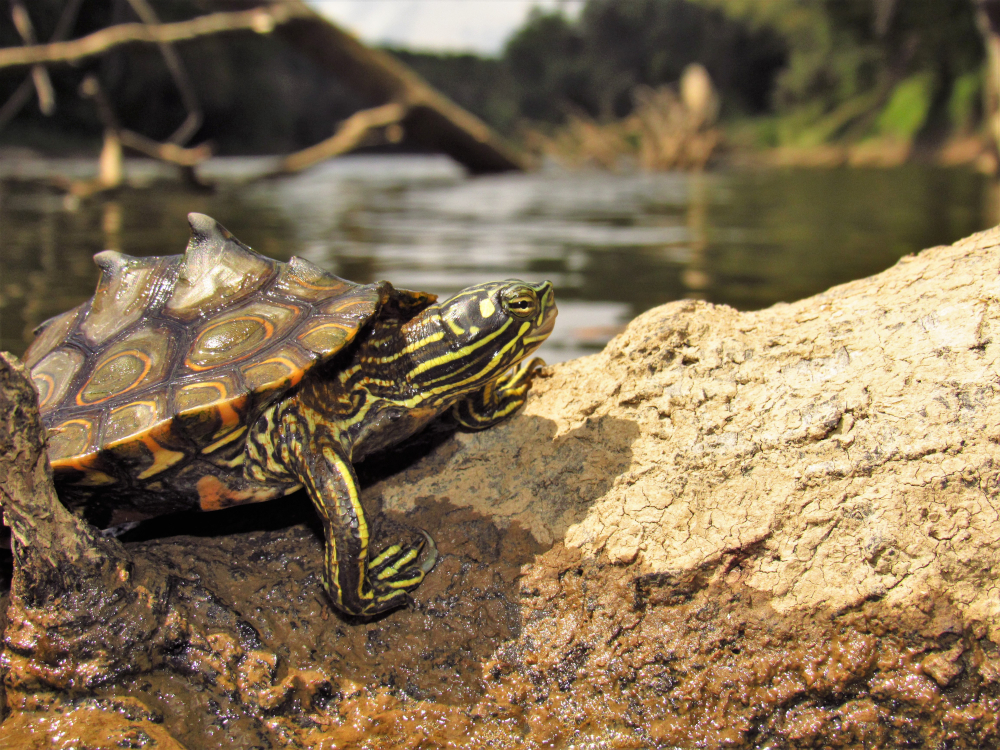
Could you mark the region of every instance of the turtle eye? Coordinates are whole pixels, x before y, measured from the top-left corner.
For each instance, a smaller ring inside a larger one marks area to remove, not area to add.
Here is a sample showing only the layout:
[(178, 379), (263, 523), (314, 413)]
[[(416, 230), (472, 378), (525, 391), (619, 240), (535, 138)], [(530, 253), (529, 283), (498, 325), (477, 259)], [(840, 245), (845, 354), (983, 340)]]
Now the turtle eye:
[(503, 305), (507, 312), (516, 317), (521, 318), (528, 318), (533, 316), (537, 312), (538, 306), (537, 298), (533, 291), (524, 287), (516, 287), (505, 290), (502, 296)]

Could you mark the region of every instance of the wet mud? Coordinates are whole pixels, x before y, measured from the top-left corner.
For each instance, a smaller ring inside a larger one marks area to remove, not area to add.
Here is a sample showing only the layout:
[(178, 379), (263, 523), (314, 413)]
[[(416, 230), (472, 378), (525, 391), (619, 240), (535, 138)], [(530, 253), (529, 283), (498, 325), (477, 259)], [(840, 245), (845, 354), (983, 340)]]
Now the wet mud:
[(165, 573), (173, 608), (161, 634), (163, 658), (153, 670), (113, 677), (92, 689), (34, 695), (0, 727), (0, 747), (176, 748), (416, 748), (485, 746), (501, 748), (800, 747), (995, 747), (1000, 741), (1000, 656), (984, 624), (964, 621), (943, 595), (928, 594), (915, 611), (896, 612), (874, 601), (844, 612), (777, 613), (762, 594), (742, 585), (750, 549), (682, 579), (588, 558), (558, 544), (546, 550), (516, 524), (503, 529), (470, 509), (435, 501), (406, 516), (379, 514), (378, 538), (388, 542), (417, 526), (431, 530), (442, 554), (437, 568), (419, 589), (412, 605), (373, 622), (346, 622), (330, 610), (321, 585), (322, 539), (304, 497), (199, 516), (172, 517), (133, 532), (126, 550)]

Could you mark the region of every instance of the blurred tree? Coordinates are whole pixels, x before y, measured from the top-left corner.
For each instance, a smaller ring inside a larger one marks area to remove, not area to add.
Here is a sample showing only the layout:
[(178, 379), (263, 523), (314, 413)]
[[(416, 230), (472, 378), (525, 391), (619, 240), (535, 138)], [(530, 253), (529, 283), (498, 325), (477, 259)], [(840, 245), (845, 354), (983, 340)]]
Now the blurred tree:
[(887, 134), (906, 139), (917, 137), (936, 138), (954, 129), (966, 129), (978, 115), (978, 92), (984, 49), (976, 27), (974, 2), (967, 0), (694, 0), (759, 29), (767, 28), (780, 35), (787, 45), (787, 65), (776, 78), (773, 99), (775, 110), (782, 118), (775, 137), (781, 142), (808, 145), (837, 138)]
[[(698, 61), (709, 71), (722, 99), (722, 118), (756, 116), (758, 137), (766, 143), (812, 145), (833, 140), (885, 136), (906, 142), (935, 141), (953, 132), (970, 132), (981, 121), (984, 45), (976, 26), (976, 10), (995, 0), (588, 0), (578, 17), (536, 10), (510, 40), (499, 58), (392, 51), (450, 97), (503, 132), (514, 133), (521, 120), (562, 124), (572, 112), (598, 120), (621, 118), (634, 110), (634, 90), (676, 82), (685, 66)], [(290, 152), (328, 136), (330, 124), (369, 104), (336, 83), (277, 36), (246, 34), (220, 39), (203, 39), (177, 46), (204, 109), (204, 122), (193, 140), (213, 139), (220, 153)], [(160, 139), (168, 137), (185, 118), (182, 98), (158, 50), (134, 45), (74, 68), (51, 69), (57, 116), (47, 121), (33, 104), (0, 137), (31, 141), (48, 133), (99, 136), (102, 127), (92, 104), (77, 97), (77, 87), (87, 74), (98, 73), (102, 87), (115, 102), (122, 125)], [(71, 36), (79, 36), (135, 15), (127, 0), (83, 0)], [(233, 5), (222, 0), (149, 0), (163, 21), (180, 20)], [(68, 0), (31, 0), (28, 5), (38, 39), (49, 39)], [(0, 74), (0, 105), (24, 81), (24, 71)], [(22, 43), (8, 13), (0, 11), (0, 46)]]
[(599, 96), (594, 81), (595, 72), (593, 63), (588, 54), (582, 30), (560, 13), (545, 13), (535, 8), (526, 24), (513, 35), (506, 45), (503, 56), (504, 63), (514, 82), (517, 108), (521, 116), (533, 120), (561, 122), (571, 108), (578, 108), (592, 113), (596, 108)]
[(757, 114), (768, 110), (775, 79), (785, 64), (785, 43), (778, 32), (743, 18), (731, 19), (720, 9), (706, 7), (687, 0), (589, 0), (578, 20), (559, 12), (533, 11), (524, 25), (509, 39), (499, 60), (468, 55), (446, 55), (390, 50), (449, 96), (503, 132), (513, 133), (521, 120), (562, 124), (574, 111), (598, 119), (619, 118), (634, 110), (633, 91), (641, 85), (653, 87), (677, 81), (687, 64), (701, 61), (720, 90), (726, 113)]
[(560, 14), (535, 11), (526, 24), (508, 42), (503, 56), (517, 87), (521, 114), (532, 119), (560, 122), (574, 108), (600, 120), (621, 117), (633, 110), (632, 92), (639, 85), (652, 86), (676, 82), (686, 65), (698, 61), (708, 70), (721, 95), (726, 112), (759, 113), (767, 109), (774, 79), (786, 62), (785, 42), (777, 32), (762, 25), (753, 28), (746, 20), (728, 17), (721, 9), (700, 5), (688, 0), (588, 0), (577, 23)]

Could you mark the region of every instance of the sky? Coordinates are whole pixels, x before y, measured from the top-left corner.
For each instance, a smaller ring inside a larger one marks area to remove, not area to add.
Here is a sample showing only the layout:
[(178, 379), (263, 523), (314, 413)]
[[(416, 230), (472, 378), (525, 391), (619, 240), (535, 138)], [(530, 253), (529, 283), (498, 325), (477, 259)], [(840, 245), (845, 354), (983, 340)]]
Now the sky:
[(365, 43), (388, 44), (424, 51), (468, 51), (489, 55), (500, 53), (505, 41), (524, 21), (534, 5), (553, 10), (561, 5), (570, 13), (577, 12), (583, 0), (307, 0), (312, 6), (361, 38)]

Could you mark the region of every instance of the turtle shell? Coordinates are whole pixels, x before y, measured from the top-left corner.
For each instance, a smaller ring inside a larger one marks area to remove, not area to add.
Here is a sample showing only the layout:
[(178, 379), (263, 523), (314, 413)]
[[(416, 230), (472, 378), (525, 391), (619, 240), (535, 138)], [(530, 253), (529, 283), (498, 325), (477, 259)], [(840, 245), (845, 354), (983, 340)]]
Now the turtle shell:
[(200, 453), (209, 453), (217, 446), (235, 442), (265, 407), (297, 384), (311, 368), (336, 356), (376, 314), (409, 318), (436, 300), (433, 295), (394, 289), (387, 281), (357, 286), (296, 257), (285, 264), (254, 253), (208, 215), (190, 214), (191, 238), (184, 255), (138, 258), (107, 250), (94, 257), (103, 274), (92, 299), (42, 325), (25, 358), (38, 391), (42, 418), (49, 430), (49, 458), (56, 476), (71, 474), (75, 485), (96, 486), (118, 483), (107, 467), (126, 465), (132, 476), (144, 481)]

